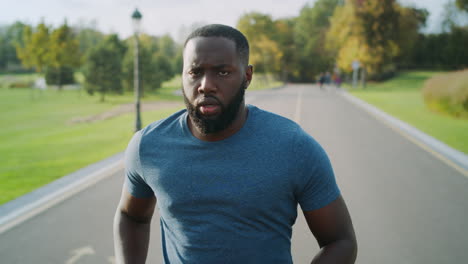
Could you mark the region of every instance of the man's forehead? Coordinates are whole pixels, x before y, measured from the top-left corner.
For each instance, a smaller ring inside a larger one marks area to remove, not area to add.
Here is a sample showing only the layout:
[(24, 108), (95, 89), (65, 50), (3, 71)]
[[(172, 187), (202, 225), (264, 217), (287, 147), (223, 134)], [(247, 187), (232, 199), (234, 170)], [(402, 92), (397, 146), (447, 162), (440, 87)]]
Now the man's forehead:
[(235, 44), (232, 40), (222, 37), (197, 37), (188, 41), (186, 46), (184, 50), (184, 61), (192, 65), (196, 65), (200, 63), (203, 63), (207, 60), (217, 64), (224, 64), (226, 63), (230, 64), (236, 60), (237, 54)]
[(230, 51), (232, 52), (236, 50), (236, 46), (234, 41), (224, 37), (197, 37), (190, 39), (187, 43), (185, 47), (184, 52), (193, 52), (200, 53), (198, 52), (221, 51)]

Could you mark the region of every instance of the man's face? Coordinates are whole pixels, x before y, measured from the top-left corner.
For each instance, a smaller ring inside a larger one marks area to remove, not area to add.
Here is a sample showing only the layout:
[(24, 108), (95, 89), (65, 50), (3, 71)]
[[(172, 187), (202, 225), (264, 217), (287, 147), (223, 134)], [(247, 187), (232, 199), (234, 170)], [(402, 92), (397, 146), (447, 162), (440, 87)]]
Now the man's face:
[(236, 51), (235, 43), (228, 39), (220, 37), (197, 37), (189, 41), (184, 49), (183, 88), (184, 100), (190, 117), (195, 125), (199, 128), (202, 133), (207, 134), (215, 133), (221, 131), (229, 126), (238, 115), (240, 107), (243, 106), (244, 92), (250, 82), (251, 74), (246, 66), (242, 64)]

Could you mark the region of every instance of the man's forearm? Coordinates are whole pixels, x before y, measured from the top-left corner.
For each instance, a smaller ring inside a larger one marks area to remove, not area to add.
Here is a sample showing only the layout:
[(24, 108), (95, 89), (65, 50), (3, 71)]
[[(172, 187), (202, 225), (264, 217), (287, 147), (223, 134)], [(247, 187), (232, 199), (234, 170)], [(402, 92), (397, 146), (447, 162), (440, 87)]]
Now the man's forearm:
[(357, 245), (356, 241), (352, 240), (340, 240), (322, 247), (318, 254), (314, 258), (310, 264), (325, 264), (329, 263), (338, 264), (350, 264), (355, 263), (356, 258), (357, 254)]
[(150, 232), (150, 222), (139, 222), (118, 211), (115, 216), (114, 221), (114, 244), (116, 263), (121, 264), (129, 263), (134, 264), (145, 263), (148, 251)]

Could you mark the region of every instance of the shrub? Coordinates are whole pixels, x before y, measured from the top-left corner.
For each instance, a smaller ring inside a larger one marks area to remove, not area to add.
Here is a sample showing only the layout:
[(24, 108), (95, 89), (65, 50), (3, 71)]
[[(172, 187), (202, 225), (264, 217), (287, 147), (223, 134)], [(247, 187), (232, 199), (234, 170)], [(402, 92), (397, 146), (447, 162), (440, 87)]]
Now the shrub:
[(45, 75), (46, 83), (49, 85), (62, 85), (71, 84), (75, 83), (73, 69), (69, 67), (62, 67), (58, 69), (54, 68), (47, 68)]
[(24, 81), (16, 81), (12, 82), (8, 84), (8, 88), (31, 88), (33, 86), (32, 82)]
[(437, 75), (426, 81), (422, 90), (424, 99), (427, 105), (431, 110), (448, 114), (458, 118), (464, 118), (468, 119), (468, 69), (466, 70), (453, 72)]

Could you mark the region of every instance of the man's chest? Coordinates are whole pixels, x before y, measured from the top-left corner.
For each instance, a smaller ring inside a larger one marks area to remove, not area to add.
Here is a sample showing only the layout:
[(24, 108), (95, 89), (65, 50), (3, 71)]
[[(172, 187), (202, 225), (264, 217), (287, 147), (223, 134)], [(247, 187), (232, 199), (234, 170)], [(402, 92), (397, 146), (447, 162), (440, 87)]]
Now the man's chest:
[(145, 179), (154, 191), (157, 198), (160, 209), (169, 214), (177, 214), (177, 212), (195, 208), (199, 211), (209, 211), (214, 209), (225, 208), (229, 210), (237, 210), (242, 214), (255, 214), (261, 212), (257, 209), (261, 206), (266, 210), (273, 209), (277, 200), (293, 202), (294, 198), (289, 163), (286, 159), (282, 160), (276, 153), (261, 153), (254, 151), (246, 151), (240, 154), (230, 151), (202, 151), (182, 151), (177, 155), (165, 156), (160, 153), (153, 155), (153, 159), (146, 159), (143, 165)]

